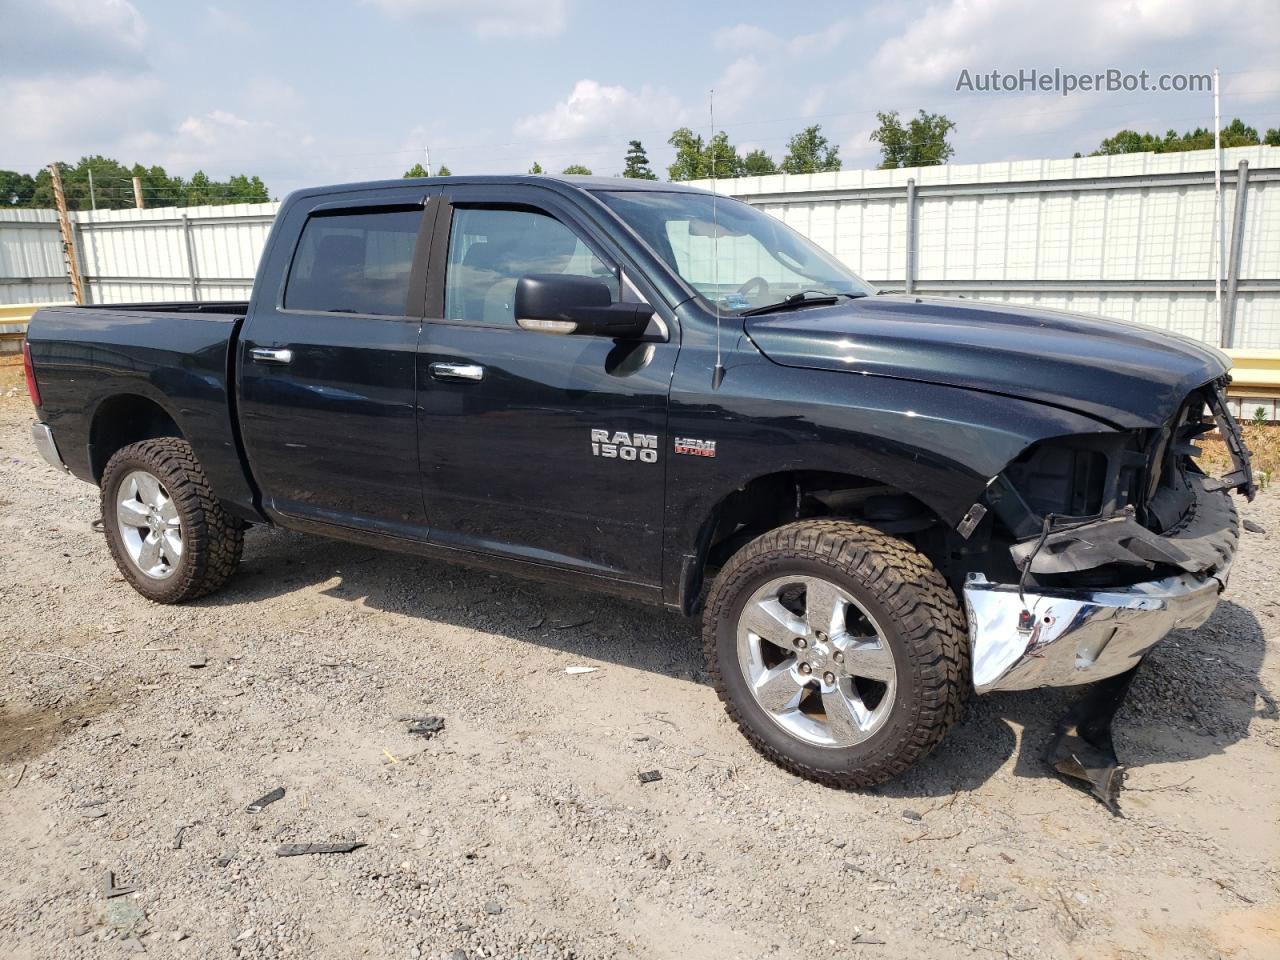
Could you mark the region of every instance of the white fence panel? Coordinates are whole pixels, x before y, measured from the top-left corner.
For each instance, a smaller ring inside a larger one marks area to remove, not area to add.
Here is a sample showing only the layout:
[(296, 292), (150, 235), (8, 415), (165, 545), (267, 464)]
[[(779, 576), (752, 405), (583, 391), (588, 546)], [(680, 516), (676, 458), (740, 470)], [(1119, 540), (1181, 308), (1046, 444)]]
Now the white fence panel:
[[(1104, 157), (746, 178), (718, 182), (719, 191), (754, 204), (801, 231), (872, 282), (890, 290), (907, 288), (908, 216), (915, 217), (915, 271), (910, 280), (914, 292), (1044, 305), (1143, 323), (1217, 344), (1222, 340), (1213, 280), (1218, 269), (1218, 226), (1213, 179), (1214, 151)], [(1236, 199), (1237, 164), (1245, 159), (1249, 166), (1232, 346), (1280, 349), (1280, 148), (1262, 146), (1224, 150), (1223, 220), (1230, 236)], [(915, 181), (914, 212), (908, 211), (907, 180)]]
[[(915, 292), (1037, 304), (1125, 319), (1219, 344), (1221, 333), (1213, 286), (1219, 252), (1211, 150), (1161, 155), (1149, 154), (749, 178), (719, 182), (718, 190), (756, 205), (802, 232), (868, 279), (887, 289), (904, 289), (909, 278)], [(279, 203), (73, 213), (86, 289), (91, 302), (245, 299)], [(1280, 147), (1247, 147), (1224, 151), (1223, 218), (1230, 234), (1235, 206), (1237, 163), (1249, 161), (1232, 346), (1280, 350)], [(41, 210), (0, 210), (0, 303), (70, 299), (55, 213)], [(915, 221), (914, 276), (907, 278), (910, 216)], [(695, 242), (685, 254), (710, 269), (710, 253)], [(915, 181), (914, 207), (908, 208), (908, 180)]]
[(32, 303), (71, 300), (71, 289), (66, 274), (56, 213), (50, 210), (24, 209), (0, 210), (0, 303)]

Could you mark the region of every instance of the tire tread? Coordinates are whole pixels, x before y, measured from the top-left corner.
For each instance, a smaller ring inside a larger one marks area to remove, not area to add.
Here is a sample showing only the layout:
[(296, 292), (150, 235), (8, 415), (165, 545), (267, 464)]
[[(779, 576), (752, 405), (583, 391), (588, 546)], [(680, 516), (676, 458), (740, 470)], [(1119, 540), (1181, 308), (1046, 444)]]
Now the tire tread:
[(122, 551), (115, 536), (108, 535), (107, 540), (117, 565), (139, 592), (156, 602), (174, 604), (203, 597), (221, 588), (235, 572), (243, 552), (244, 528), (241, 522), (227, 513), (211, 489), (207, 476), (187, 441), (174, 437), (162, 437), (129, 444), (111, 456), (104, 471), (101, 485), (103, 518), (116, 508), (109, 493), (116, 475), (141, 464), (164, 482), (174, 500), (184, 521), (184, 556), (189, 552), (193, 561), (184, 565), (172, 580), (160, 582), (161, 588), (148, 591), (142, 590), (131, 560)]
[[(799, 521), (777, 528), (751, 541), (730, 558), (712, 584), (705, 607), (703, 631), (704, 653), (712, 682), (729, 715), (755, 749), (772, 762), (801, 777), (836, 788), (858, 788), (872, 786), (896, 778), (936, 747), (961, 715), (968, 687), (969, 654), (966, 621), (952, 590), (930, 561), (907, 542), (854, 521), (825, 518)], [(899, 740), (883, 749), (869, 765), (842, 772), (819, 769), (785, 754), (761, 737), (741, 711), (724, 683), (716, 630), (721, 618), (730, 616), (740, 585), (787, 558), (820, 559), (857, 580), (893, 612), (919, 674), (913, 694), (917, 713)]]

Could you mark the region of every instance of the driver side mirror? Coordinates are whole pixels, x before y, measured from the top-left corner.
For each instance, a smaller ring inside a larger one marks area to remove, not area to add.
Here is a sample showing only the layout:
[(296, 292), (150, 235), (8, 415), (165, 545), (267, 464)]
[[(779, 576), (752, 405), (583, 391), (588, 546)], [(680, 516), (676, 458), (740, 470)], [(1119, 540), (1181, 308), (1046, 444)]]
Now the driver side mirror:
[(517, 323), (522, 329), (539, 332), (566, 335), (570, 334), (624, 338), (640, 337), (645, 333), (653, 315), (653, 308), (643, 303), (615, 303), (609, 286), (602, 281), (587, 277), (562, 274), (535, 274), (521, 277), (517, 283), (514, 300), (514, 312)]

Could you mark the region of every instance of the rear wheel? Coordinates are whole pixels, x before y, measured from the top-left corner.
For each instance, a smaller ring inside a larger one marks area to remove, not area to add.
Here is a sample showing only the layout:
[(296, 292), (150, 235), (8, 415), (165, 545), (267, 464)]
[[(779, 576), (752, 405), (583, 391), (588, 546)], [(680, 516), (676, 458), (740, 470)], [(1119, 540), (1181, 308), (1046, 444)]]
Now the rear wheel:
[(865, 787), (896, 777), (940, 742), (958, 715), (964, 700), (968, 651), (963, 619), (954, 594), (928, 560), (907, 543), (855, 522), (822, 519), (791, 524), (759, 537), (732, 557), (712, 585), (704, 617), (704, 645), (710, 673), (731, 717), (759, 752), (795, 774), (837, 787)]
[(236, 569), (243, 549), (243, 525), (226, 512), (210, 490), (207, 478), (188, 442), (177, 438), (160, 438), (127, 445), (112, 456), (104, 471), (101, 487), (103, 526), (113, 558), (124, 577), (142, 595), (159, 603), (176, 603), (203, 596), (221, 587)]

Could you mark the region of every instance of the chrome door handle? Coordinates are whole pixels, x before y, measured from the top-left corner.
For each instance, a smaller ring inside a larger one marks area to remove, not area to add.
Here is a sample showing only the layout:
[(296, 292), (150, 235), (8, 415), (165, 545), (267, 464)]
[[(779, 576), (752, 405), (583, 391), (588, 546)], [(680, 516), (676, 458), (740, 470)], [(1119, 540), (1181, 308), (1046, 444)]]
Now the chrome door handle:
[(263, 348), (252, 348), (249, 353), (254, 361), (266, 363), (285, 364), (291, 363), (293, 356), (291, 349)]
[(429, 371), (434, 379), (479, 381), (483, 380), (485, 375), (485, 367), (476, 364), (437, 362), (430, 364)]

